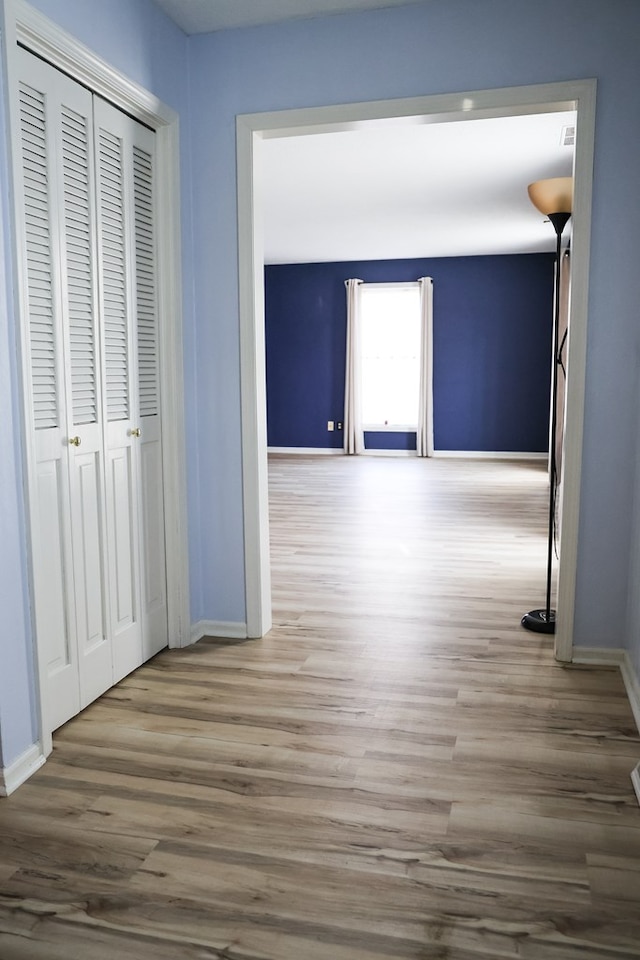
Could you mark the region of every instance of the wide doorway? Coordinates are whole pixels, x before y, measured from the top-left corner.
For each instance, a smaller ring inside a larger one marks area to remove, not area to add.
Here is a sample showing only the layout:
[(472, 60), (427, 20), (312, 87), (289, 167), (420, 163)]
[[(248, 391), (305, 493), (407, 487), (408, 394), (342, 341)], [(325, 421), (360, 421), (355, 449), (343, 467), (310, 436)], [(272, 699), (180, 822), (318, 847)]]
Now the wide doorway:
[(263, 201), (260, 191), (261, 141), (270, 137), (301, 136), (337, 129), (349, 129), (348, 125), (415, 117), (426, 123), (438, 123), (453, 119), (512, 116), (556, 110), (576, 110), (578, 134), (575, 157), (575, 197), (573, 218), (571, 332), (564, 461), (564, 490), (561, 525), (562, 559), (559, 575), (555, 651), (557, 659), (570, 660), (572, 655), (582, 442), (592, 167), (593, 153), (595, 89), (591, 80), (575, 82), (386, 101), (238, 117), (238, 178), (243, 439), (243, 474), (247, 634), (252, 637), (262, 636), (270, 629), (271, 617), (265, 389), (264, 384), (264, 257), (261, 224)]

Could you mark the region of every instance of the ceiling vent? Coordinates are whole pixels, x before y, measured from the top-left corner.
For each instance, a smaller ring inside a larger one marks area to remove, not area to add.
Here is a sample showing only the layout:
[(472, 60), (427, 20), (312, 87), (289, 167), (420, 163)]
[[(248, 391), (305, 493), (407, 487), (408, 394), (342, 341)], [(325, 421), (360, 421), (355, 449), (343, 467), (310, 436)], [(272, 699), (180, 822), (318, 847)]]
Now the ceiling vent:
[(575, 146), (575, 126), (571, 125), (572, 126), (564, 126), (562, 129), (561, 140), (560, 139), (561, 146)]

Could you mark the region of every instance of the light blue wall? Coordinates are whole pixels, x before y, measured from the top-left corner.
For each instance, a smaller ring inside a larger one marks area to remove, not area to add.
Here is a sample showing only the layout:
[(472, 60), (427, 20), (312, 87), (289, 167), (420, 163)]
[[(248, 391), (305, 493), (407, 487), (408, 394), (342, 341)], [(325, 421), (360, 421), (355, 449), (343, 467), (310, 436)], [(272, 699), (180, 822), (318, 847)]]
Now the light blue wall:
[[(10, 279), (12, 275), (9, 200), (6, 165), (6, 146), (4, 135), (0, 144), (0, 193), (2, 234), (0, 238), (0, 261), (4, 266), (0, 285), (0, 481), (0, 763), (7, 767), (35, 741), (37, 733), (35, 710), (34, 675), (26, 559), (26, 545), (17, 379), (15, 309)], [(35, 0), (34, 6), (126, 75), (154, 93), (180, 113), (183, 133), (183, 166), (188, 166), (188, 41), (184, 34), (149, 0), (101, 0), (100, 4), (81, 0)], [(190, 292), (192, 287), (187, 275), (185, 305), (185, 352), (195, 352)], [(183, 196), (185, 264), (190, 264), (190, 195), (186, 189)], [(6, 5), (6, 15), (10, 17), (11, 5)], [(192, 471), (191, 480), (197, 483), (197, 476)], [(5, 129), (0, 117), (0, 132)]]
[[(636, 677), (640, 679), (640, 417), (638, 417), (638, 428), (637, 441), (639, 454), (636, 466), (636, 487), (634, 493), (634, 502), (630, 522), (632, 542), (633, 543), (629, 574), (627, 609), (627, 648)], [(640, 410), (640, 388), (634, 402), (635, 410)]]
[(238, 335), (234, 117), (239, 113), (597, 77), (599, 83), (588, 350), (585, 441), (577, 591), (576, 641), (582, 645), (621, 646), (625, 636), (636, 411), (634, 406), (638, 359), (640, 283), (640, 204), (635, 203), (640, 155), (640, 116), (638, 112), (640, 5), (634, 0), (536, 0), (437, 0), (403, 8), (303, 21), (192, 38), (190, 49), (193, 116), (199, 118), (192, 149), (194, 194), (199, 198), (194, 221), (196, 304), (199, 331), (198, 402), (207, 422), (199, 434), (202, 489), (210, 477), (218, 477), (206, 506), (208, 541), (202, 563), (202, 617), (242, 618), (241, 502), (238, 397)]

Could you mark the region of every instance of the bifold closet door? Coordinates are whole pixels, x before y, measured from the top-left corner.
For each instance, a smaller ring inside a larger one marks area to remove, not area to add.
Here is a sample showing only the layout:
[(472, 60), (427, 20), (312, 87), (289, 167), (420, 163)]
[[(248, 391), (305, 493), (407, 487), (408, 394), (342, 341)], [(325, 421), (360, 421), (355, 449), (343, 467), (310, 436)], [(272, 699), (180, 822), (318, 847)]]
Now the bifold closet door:
[(28, 330), (25, 367), (34, 469), (32, 486), (32, 540), (37, 633), (47, 717), (54, 729), (167, 644), (167, 619), (156, 290), (154, 134), (43, 61), (19, 49), (20, 76), (19, 99), (21, 182), (24, 202), (22, 245), (24, 266), (23, 313)]
[(107, 562), (104, 483), (103, 434), (96, 291), (94, 175), (92, 97), (88, 91), (38, 59), (20, 50), (21, 80), (19, 90), (22, 179), (24, 206), (23, 235), (25, 312), (28, 319), (30, 410), (36, 466), (36, 516), (33, 543), (36, 610), (40, 655), (43, 660), (48, 713), (55, 729), (112, 685), (112, 655), (105, 572)]
[(95, 148), (97, 168), (99, 279), (104, 365), (106, 437), (106, 490), (107, 500), (110, 603), (114, 650), (114, 677), (116, 681), (167, 645), (167, 625), (157, 331), (154, 211), (154, 133), (102, 100), (95, 97)]

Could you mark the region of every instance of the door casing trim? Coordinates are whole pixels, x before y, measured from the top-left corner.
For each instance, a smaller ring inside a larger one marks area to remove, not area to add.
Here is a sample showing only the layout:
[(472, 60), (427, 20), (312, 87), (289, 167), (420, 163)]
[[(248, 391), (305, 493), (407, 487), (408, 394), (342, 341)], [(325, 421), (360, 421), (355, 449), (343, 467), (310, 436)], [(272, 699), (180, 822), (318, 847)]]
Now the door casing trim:
[(589, 270), (596, 89), (595, 79), (569, 81), (409, 98), (240, 115), (236, 119), (237, 159), (240, 339), (245, 567), (247, 625), (249, 637), (261, 637), (271, 628), (267, 467), (265, 355), (264, 340), (264, 252), (261, 226), (262, 204), (260, 193), (260, 149), (263, 139), (306, 135), (351, 129), (370, 122), (403, 117), (421, 117), (421, 123), (508, 116), (573, 109), (577, 112), (574, 170), (575, 183), (572, 243), (572, 295), (570, 309), (570, 347), (566, 396), (566, 422), (561, 513), (561, 559), (559, 564), (555, 657), (560, 661), (571, 661), (575, 642), (574, 631), (586, 364)]

